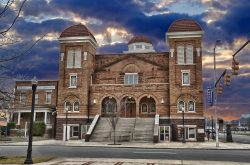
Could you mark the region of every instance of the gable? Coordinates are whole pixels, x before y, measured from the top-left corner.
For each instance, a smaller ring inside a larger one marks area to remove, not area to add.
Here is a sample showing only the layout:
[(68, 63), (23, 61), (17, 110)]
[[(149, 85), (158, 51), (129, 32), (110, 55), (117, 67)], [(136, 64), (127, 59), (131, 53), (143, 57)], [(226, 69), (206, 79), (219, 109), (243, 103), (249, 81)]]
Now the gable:
[(168, 67), (168, 53), (149, 53), (147, 54), (132, 54), (114, 55), (97, 55), (96, 57), (95, 68), (95, 72), (101, 71), (107, 69), (105, 68), (111, 67), (119, 63), (129, 63), (127, 62), (135, 63), (142, 62), (150, 64), (154, 66), (156, 66), (162, 69), (167, 69)]

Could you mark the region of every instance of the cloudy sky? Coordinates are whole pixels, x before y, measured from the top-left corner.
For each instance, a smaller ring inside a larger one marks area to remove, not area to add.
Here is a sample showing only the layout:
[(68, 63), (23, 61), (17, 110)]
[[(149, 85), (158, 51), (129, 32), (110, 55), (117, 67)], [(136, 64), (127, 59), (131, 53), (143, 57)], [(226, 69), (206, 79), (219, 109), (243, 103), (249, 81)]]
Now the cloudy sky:
[[(217, 50), (217, 72), (221, 74), (224, 69), (231, 69), (232, 54), (243, 45), (246, 41), (250, 39), (250, 0), (147, 0), (28, 0), (24, 6), (21, 16), (14, 25), (10, 32), (6, 36), (17, 41), (23, 41), (13, 46), (6, 46), (0, 47), (1, 58), (4, 56), (9, 56), (20, 53), (17, 50), (26, 50), (36, 40), (46, 34), (46, 35), (32, 50), (29, 54), (8, 62), (1, 64), (0, 67), (9, 67), (5, 71), (3, 68), (1, 72), (12, 77), (31, 77), (35, 75), (40, 79), (57, 79), (58, 73), (59, 49), (58, 37), (65, 28), (72, 25), (81, 23), (86, 25), (92, 32), (99, 44), (98, 53), (120, 53), (127, 49), (127, 42), (133, 35), (144, 35), (152, 40), (154, 47), (157, 51), (169, 51), (168, 47), (165, 43), (165, 34), (168, 28), (173, 21), (178, 19), (187, 18), (196, 20), (202, 27), (205, 32), (203, 42), (203, 70), (204, 90), (213, 83), (213, 49), (215, 41), (218, 39), (222, 40), (222, 44)], [(238, 118), (241, 114), (250, 113), (250, 71), (250, 44), (238, 54), (236, 58), (240, 63), (240, 68), (239, 75), (232, 78), (231, 86), (223, 88), (223, 94), (218, 97), (219, 114), (228, 120)], [(4, 17), (0, 17), (0, 29), (4, 29), (9, 26), (22, 1), (16, 0), (11, 6), (7, 13)], [(206, 113), (209, 117), (213, 113), (212, 109), (206, 106)], [(1, 0), (1, 11), (8, 0)], [(5, 49), (11, 49), (8, 53)]]

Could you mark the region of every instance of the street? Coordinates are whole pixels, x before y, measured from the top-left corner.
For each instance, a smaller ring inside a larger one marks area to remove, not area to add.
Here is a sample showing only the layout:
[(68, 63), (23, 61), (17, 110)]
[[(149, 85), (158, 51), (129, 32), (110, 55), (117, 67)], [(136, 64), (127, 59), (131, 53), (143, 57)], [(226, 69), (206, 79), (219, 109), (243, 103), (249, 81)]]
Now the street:
[[(83, 147), (61, 146), (55, 146), (49, 145), (51, 146), (33, 146), (33, 156), (37, 156), (46, 155), (60, 157), (75, 158), (73, 157), (90, 158), (112, 158), (145, 159), (154, 159), (189, 160), (196, 160), (217, 161), (221, 161), (244, 162), (250, 162), (250, 150), (214, 150), (192, 149), (156, 149), (122, 148), (96, 147)], [(0, 156), (22, 156), (20, 155), (26, 156), (27, 146), (1, 146), (0, 152)]]

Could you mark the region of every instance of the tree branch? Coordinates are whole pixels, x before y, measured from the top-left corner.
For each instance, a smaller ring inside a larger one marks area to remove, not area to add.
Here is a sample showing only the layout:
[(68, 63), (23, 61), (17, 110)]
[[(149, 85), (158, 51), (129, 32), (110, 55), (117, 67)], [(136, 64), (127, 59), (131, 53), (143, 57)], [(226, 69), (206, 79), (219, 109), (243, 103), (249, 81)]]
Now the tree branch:
[(44, 35), (31, 45), (31, 47), (30, 47), (25, 51), (16, 56), (15, 56), (8, 58), (4, 58), (0, 59), (0, 63), (3, 62), (5, 62), (13, 60), (22, 56), (27, 55), (38, 42), (44, 38), (45, 35), (46, 37), (46, 34)]
[(0, 13), (0, 19), (8, 9), (11, 4), (12, 4), (14, 0), (10, 1), (12, 0), (8, 0), (8, 1), (5, 6), (4, 8)]
[(21, 12), (24, 5), (24, 3), (28, 0), (24, 0), (21, 5), (17, 14), (10, 26), (5, 30), (1, 32), (0, 33), (0, 34), (4, 34), (8, 32), (13, 26), (18, 18)]

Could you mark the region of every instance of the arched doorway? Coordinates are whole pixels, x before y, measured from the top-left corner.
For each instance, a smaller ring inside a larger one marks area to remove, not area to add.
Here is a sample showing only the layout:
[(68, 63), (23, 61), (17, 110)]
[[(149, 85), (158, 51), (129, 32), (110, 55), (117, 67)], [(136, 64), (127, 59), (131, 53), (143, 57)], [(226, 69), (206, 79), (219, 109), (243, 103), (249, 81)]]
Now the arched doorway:
[(102, 102), (102, 116), (108, 116), (113, 115), (117, 113), (117, 105), (116, 100), (112, 97), (105, 97)]
[(134, 98), (132, 97), (127, 96), (125, 97), (121, 100), (121, 106), (120, 117), (131, 118), (136, 117), (136, 103)]
[(139, 110), (140, 110), (139, 115), (140, 113), (140, 117), (154, 117), (156, 113), (156, 104), (154, 99), (150, 96), (146, 96), (144, 97), (140, 100), (140, 104), (138, 105), (140, 105)]

